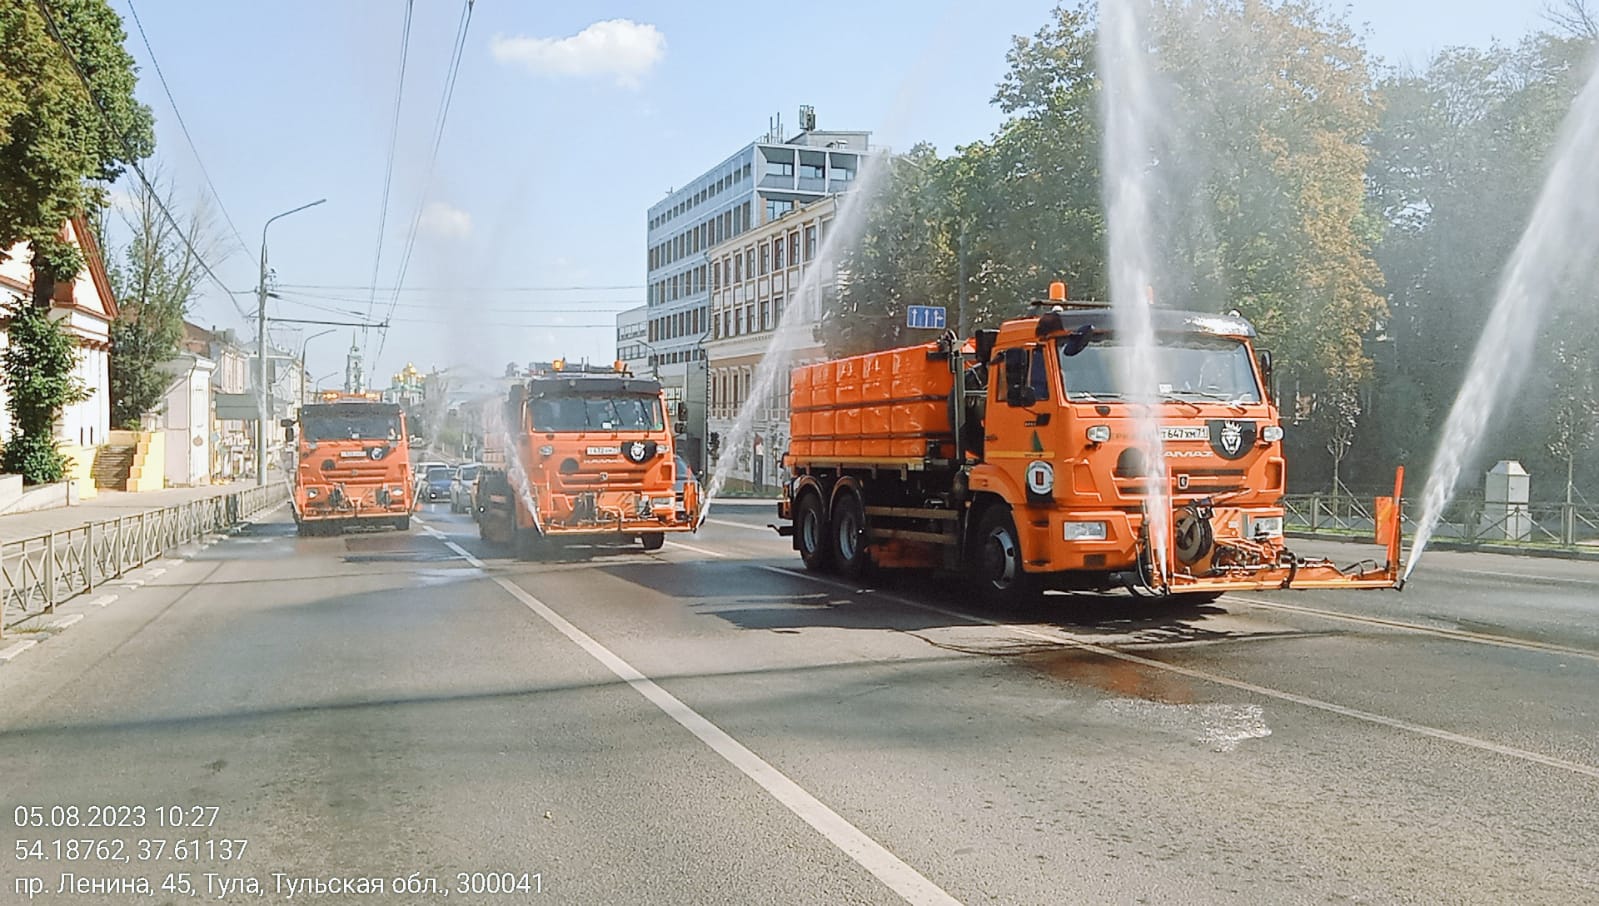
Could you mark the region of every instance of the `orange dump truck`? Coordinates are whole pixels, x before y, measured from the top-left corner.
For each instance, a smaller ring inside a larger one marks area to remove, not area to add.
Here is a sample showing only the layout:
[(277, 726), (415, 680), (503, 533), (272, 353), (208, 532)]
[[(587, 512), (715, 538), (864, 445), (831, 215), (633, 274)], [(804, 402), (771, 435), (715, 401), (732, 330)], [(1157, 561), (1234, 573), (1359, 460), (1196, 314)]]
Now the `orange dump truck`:
[(943, 569), (971, 575), (984, 596), (1001, 599), (1049, 588), (1096, 591), (1125, 588), (1201, 602), (1231, 590), (1316, 587), (1371, 588), (1398, 586), (1399, 508), (1378, 502), (1387, 563), (1340, 568), (1328, 560), (1295, 557), (1283, 539), (1285, 463), (1277, 408), (1270, 395), (1270, 354), (1253, 352), (1254, 329), (1243, 317), (1151, 309), (1156, 346), (1152, 370), (1160, 401), (1143, 405), (1124, 400), (1116, 376), (1133, 351), (1112, 309), (1065, 301), (1063, 285), (1053, 285), (1050, 302), (962, 343), (950, 332), (937, 342), (798, 367), (792, 373), (789, 478), (778, 511), (807, 567), (858, 575), (870, 567)]
[(550, 542), (566, 539), (637, 538), (646, 550), (660, 549), (667, 533), (695, 531), (701, 511), (697, 485), (675, 474), (674, 434), (666, 416), (663, 390), (657, 381), (632, 377), (618, 365), (605, 369), (556, 361), (536, 370), (526, 382), (510, 387), (497, 421), (485, 434), (482, 466), (475, 490), (476, 517), (484, 540), (513, 546), (519, 556), (534, 556)]
[(410, 488), (410, 465), (405, 415), (397, 404), (382, 402), (377, 393), (351, 394), (329, 391), (319, 395), (318, 402), (302, 406), (296, 421), (298, 460), (294, 473), (294, 515), (301, 534), (314, 534), (355, 525), (391, 525), (407, 530), (415, 500)]

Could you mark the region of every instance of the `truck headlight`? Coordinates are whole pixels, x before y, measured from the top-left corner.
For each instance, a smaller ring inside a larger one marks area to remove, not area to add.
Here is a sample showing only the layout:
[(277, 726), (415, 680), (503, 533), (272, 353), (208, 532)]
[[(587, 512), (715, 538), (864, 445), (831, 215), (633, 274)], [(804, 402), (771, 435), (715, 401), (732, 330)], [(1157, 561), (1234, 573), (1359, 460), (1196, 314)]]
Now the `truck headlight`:
[(306, 494), (307, 499), (314, 499), (318, 498), (320, 493), (318, 488), (312, 487), (307, 487)]
[(1108, 442), (1111, 437), (1111, 430), (1109, 425), (1094, 425), (1087, 428), (1086, 433), (1087, 439), (1092, 443), (1098, 444)]
[(1262, 428), (1260, 435), (1262, 441), (1269, 443), (1277, 442), (1282, 440), (1284, 435), (1284, 431), (1282, 427), (1277, 425), (1267, 425)]
[(1245, 534), (1247, 538), (1268, 537), (1281, 537), (1283, 533), (1283, 516), (1258, 517), (1245, 515)]
[(541, 456), (549, 456), (553, 455), (555, 451), (555, 446), (548, 444), (546, 444), (539, 447), (538, 451)]
[(1106, 540), (1108, 534), (1107, 523), (1101, 521), (1064, 523), (1064, 541), (1101, 541)]

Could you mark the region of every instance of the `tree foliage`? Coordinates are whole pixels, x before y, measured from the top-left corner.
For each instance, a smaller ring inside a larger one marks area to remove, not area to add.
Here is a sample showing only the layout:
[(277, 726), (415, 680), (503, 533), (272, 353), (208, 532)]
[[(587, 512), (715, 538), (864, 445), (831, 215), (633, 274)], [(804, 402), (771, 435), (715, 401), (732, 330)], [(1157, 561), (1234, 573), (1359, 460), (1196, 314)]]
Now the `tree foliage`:
[(122, 215), (131, 236), (119, 262), (107, 268), (119, 303), (119, 317), (111, 326), (112, 347), (110, 361), (111, 419), (115, 427), (137, 430), (145, 417), (155, 413), (172, 379), (161, 366), (181, 352), (184, 319), (205, 275), (194, 248), (215, 246), (205, 238), (211, 231), (203, 208), (182, 225), (190, 241), (186, 242), (160, 209), (162, 203), (169, 211), (175, 207), (170, 189), (160, 189), (164, 182), (158, 174), (151, 177), (157, 190), (134, 186), (129, 209)]
[(59, 481), (67, 465), (53, 437), (60, 409), (82, 397), (72, 373), (76, 358), (72, 336), (48, 314), (57, 282), (73, 278), (85, 265), (81, 254), (64, 238), (63, 225), (73, 216), (99, 209), (105, 183), (119, 176), (127, 162), (148, 154), (153, 144), (152, 115), (134, 96), (135, 66), (122, 45), (125, 38), (120, 19), (105, 0), (47, 0), (43, 2), (0, 2), (0, 251), (27, 242), (35, 275), (31, 303), (13, 315), (5, 358), (13, 434), (4, 451), (4, 466), (32, 482)]

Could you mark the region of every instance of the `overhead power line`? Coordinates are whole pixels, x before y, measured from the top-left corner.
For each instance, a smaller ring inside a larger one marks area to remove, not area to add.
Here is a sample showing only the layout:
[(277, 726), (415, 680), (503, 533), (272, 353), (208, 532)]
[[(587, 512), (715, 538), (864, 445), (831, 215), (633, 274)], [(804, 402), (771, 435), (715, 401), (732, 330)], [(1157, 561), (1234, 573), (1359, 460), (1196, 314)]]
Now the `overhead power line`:
[[(424, 212), (432, 178), (446, 126), (471, 21), (474, 0), (465, 0), (447, 73), (443, 95), (436, 120), (431, 150), (419, 193), (416, 209), (409, 228), (395, 283), (396, 291), (383, 321), (390, 320), (408, 269), (421, 219)], [(388, 332), (386, 328), (380, 332), (378, 353), (371, 360), (374, 366), (380, 361)]]
[(386, 226), (386, 219), (390, 196), (404, 90), (409, 41), (413, 14), (413, 0), (407, 0), (404, 18), (397, 85), (391, 123), (391, 130), (386, 162), (371, 281), (372, 285), (367, 302), (367, 317), (369, 321), (375, 304)]
[(90, 82), (59, 29), (58, 25), (44, 0), (34, 0), (44, 20), (47, 31), (60, 48), (64, 57), (76, 75), (85, 95), (123, 148), (128, 164), (151, 197), (152, 201), (183, 241), (185, 247), (208, 277), (225, 293), (244, 320), (249, 321), (250, 317), (225, 283), (221, 280), (195, 247), (192, 240), (168, 209), (151, 182), (141, 168), (125, 135), (118, 133), (109, 115), (95, 96)]
[[(643, 289), (646, 284), (590, 284), (586, 285), (573, 285), (493, 286), (448, 286), (396, 287), (390, 286), (376, 287), (377, 292), (461, 292), (484, 293), (522, 293)], [(307, 290), (339, 290), (364, 292), (374, 288), (364, 284), (341, 284), (279, 283), (280, 288)]]
[(252, 252), (240, 234), (226, 208), (211, 178), (168, 84), (132, 0), (126, 0), (129, 11), (149, 56), (153, 68), (173, 111), (176, 120), (194, 156), (205, 183), (217, 205), (232, 234), (248, 257)]

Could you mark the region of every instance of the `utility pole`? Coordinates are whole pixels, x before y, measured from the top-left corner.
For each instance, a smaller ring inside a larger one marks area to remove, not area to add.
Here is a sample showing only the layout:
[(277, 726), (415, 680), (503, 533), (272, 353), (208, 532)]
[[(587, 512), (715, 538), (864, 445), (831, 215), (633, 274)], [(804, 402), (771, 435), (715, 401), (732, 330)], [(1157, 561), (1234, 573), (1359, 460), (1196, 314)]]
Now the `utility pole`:
[(266, 477), (268, 439), (271, 435), (269, 404), (270, 390), (268, 385), (266, 301), (268, 297), (267, 278), (267, 230), (273, 221), (325, 202), (324, 198), (281, 213), (269, 218), (263, 226), (261, 245), (259, 277), (257, 290), (258, 300), (258, 371), (257, 375), (259, 399), (256, 465), (257, 469), (256, 486), (264, 486)]

